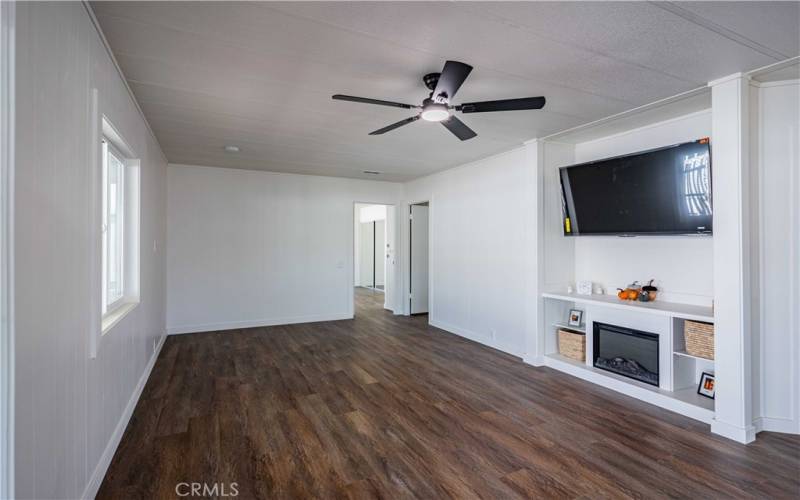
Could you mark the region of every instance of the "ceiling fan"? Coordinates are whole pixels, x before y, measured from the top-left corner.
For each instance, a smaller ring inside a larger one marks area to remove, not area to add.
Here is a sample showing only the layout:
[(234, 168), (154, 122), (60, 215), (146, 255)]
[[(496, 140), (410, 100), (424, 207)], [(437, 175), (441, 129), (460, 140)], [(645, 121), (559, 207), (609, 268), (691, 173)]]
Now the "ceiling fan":
[(421, 109), (420, 113), (372, 132), (368, 135), (380, 135), (421, 119), (433, 122), (440, 122), (452, 133), (462, 141), (474, 138), (477, 134), (453, 114), (452, 110), (467, 113), (540, 109), (545, 106), (545, 97), (535, 97), (466, 103), (452, 106), (451, 102), (456, 93), (472, 70), (472, 66), (460, 62), (447, 60), (441, 73), (426, 74), (423, 78), (424, 83), (431, 92), (421, 105), (412, 105), (390, 101), (336, 94), (331, 97), (335, 100), (339, 100), (409, 109)]

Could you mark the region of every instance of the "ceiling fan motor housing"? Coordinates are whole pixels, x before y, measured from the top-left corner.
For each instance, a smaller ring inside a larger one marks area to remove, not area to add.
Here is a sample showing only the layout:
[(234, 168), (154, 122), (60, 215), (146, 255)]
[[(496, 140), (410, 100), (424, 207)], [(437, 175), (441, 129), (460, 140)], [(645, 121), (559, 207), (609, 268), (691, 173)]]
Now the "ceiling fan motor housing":
[(433, 91), (438, 83), (441, 73), (430, 73), (423, 76), (423, 81), (425, 85), (429, 90)]

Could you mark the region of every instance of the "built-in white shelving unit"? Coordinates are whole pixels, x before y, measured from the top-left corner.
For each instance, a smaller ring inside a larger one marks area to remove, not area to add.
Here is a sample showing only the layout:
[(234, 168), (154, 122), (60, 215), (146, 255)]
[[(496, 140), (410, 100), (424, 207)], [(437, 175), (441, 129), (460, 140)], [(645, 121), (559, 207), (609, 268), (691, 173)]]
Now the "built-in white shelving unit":
[[(544, 361), (547, 366), (641, 400), (707, 423), (713, 422), (715, 408), (714, 401), (697, 393), (697, 385), (703, 372), (714, 372), (714, 361), (686, 354), (683, 333), (683, 322), (687, 320), (713, 322), (713, 313), (710, 307), (656, 301), (648, 303), (619, 300), (616, 296), (602, 295), (579, 295), (574, 293), (546, 292), (542, 294), (544, 301), (545, 324), (549, 325), (546, 332)], [(661, 379), (658, 387), (597, 368), (593, 366), (593, 325), (595, 320), (607, 321), (607, 317), (613, 317), (620, 326), (647, 330), (646, 324), (650, 321), (659, 335), (660, 366), (659, 370)], [(586, 359), (582, 362), (561, 355), (558, 351), (557, 331), (562, 328), (586, 333)], [(572, 327), (565, 323), (569, 310), (574, 308), (583, 309), (585, 323), (579, 327)]]
[[(685, 321), (717, 323), (710, 301), (716, 297), (712, 279), (715, 254), (712, 237), (693, 238), (676, 236), (631, 238), (595, 237), (568, 237), (563, 234), (562, 204), (558, 168), (568, 165), (712, 136), (712, 102), (710, 88), (702, 88), (536, 141), (528, 145), (530, 157), (536, 159), (540, 186), (540, 216), (537, 222), (539, 248), (537, 324), (540, 332), (536, 347), (536, 362), (626, 395), (712, 425), (718, 420), (716, 401), (696, 393), (702, 372), (717, 373), (716, 361), (687, 355), (683, 332)], [(658, 386), (594, 367), (594, 332), (597, 322), (658, 335)], [(615, 295), (566, 293), (578, 280), (588, 280), (606, 290), (652, 277), (661, 290), (658, 300), (652, 302), (622, 301)], [(585, 333), (586, 356), (582, 362), (559, 354), (557, 331), (561, 328)], [(583, 310), (583, 325), (579, 328), (568, 327), (569, 309)]]

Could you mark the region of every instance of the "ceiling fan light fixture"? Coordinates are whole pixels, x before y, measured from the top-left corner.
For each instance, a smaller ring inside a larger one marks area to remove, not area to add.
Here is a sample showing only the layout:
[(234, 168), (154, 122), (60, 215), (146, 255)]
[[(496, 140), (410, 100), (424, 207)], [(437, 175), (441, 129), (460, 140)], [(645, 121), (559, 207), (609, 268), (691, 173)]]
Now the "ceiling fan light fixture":
[(472, 129), (456, 117), (455, 112), (460, 112), (465, 114), (476, 113), (542, 109), (546, 102), (544, 96), (474, 102), (455, 105), (453, 99), (474, 67), (458, 61), (448, 60), (440, 73), (430, 73), (423, 76), (423, 81), (430, 94), (422, 102), (421, 106), (383, 100), (340, 94), (332, 95), (332, 99), (337, 100), (407, 109), (420, 109), (419, 113), (368, 133), (372, 136), (379, 136), (422, 119), (429, 122), (438, 122), (461, 141), (468, 140), (478, 136)]
[(425, 105), (421, 114), (421, 119), (432, 122), (440, 122), (450, 118), (450, 113), (446, 104), (431, 103), (426, 105)]

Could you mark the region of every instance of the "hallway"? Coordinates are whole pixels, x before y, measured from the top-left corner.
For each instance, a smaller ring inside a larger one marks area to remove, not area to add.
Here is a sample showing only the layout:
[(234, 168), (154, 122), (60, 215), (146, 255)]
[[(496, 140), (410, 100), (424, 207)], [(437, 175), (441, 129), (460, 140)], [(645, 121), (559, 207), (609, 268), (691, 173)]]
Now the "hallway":
[(383, 311), (387, 314), (393, 314), (389, 311), (384, 309), (385, 292), (363, 287), (354, 287), (354, 308), (356, 317), (362, 316), (367, 317)]

